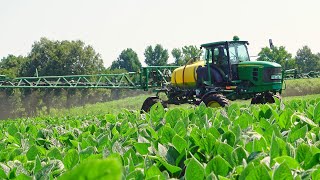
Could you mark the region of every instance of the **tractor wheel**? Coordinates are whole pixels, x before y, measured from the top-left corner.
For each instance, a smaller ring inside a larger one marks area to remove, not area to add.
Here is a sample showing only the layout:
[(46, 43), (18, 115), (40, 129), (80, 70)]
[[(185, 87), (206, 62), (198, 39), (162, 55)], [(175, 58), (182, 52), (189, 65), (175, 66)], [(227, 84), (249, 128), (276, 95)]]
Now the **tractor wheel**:
[(266, 103), (275, 103), (275, 99), (273, 98), (276, 98), (280, 100), (281, 102), (281, 98), (280, 94), (276, 94), (268, 93), (265, 95), (265, 99)]
[(272, 103), (270, 104), (275, 103), (275, 99), (274, 101), (273, 94), (272, 93), (268, 93), (266, 94), (265, 95), (265, 103)]
[(253, 98), (252, 97), (251, 104), (262, 104), (271, 103), (275, 103), (274, 97), (275, 98), (277, 98), (281, 100), (281, 96), (278, 94), (274, 95), (271, 93), (267, 93), (263, 94), (259, 94)]
[(229, 105), (229, 101), (226, 97), (221, 94), (209, 94), (211, 95), (204, 96), (202, 99), (202, 100), (208, 108), (209, 107), (213, 107), (211, 108), (220, 107), (224, 107), (228, 105)]
[(252, 98), (251, 103), (252, 104), (264, 104), (265, 103), (264, 100), (263, 95), (259, 95), (261, 94), (258, 95)]
[(160, 99), (158, 97), (152, 96), (154, 97), (148, 97), (144, 102), (141, 109), (141, 113), (148, 112), (150, 111), (151, 107), (155, 104), (159, 102), (161, 102), (163, 106), (164, 107), (166, 108), (167, 107), (166, 104), (162, 103)]

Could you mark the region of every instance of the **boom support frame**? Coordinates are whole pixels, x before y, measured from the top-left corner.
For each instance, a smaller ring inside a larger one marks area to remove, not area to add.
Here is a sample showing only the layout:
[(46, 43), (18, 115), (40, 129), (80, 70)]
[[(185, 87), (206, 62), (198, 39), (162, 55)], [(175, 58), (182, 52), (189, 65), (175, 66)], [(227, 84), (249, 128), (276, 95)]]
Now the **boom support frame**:
[(139, 72), (133, 72), (118, 74), (108, 74), (86, 75), (79, 75), (57, 76), (50, 76), (28, 77), (20, 77), (11, 79), (5, 76), (0, 76), (0, 89), (3, 88), (51, 88), (55, 89), (60, 88), (75, 88), (79, 89), (90, 88), (96, 88), (119, 89), (142, 89), (146, 91), (150, 88), (154, 88), (161, 87), (169, 83), (171, 78), (171, 72), (178, 66), (150, 66), (146, 67), (142, 67)]

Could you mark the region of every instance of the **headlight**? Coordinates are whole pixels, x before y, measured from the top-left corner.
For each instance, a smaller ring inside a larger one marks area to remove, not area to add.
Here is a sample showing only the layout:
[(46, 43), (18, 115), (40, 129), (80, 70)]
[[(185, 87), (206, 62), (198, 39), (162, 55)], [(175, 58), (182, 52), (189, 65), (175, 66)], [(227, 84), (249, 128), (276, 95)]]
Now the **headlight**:
[(282, 75), (280, 74), (276, 74), (278, 75), (271, 75), (271, 80), (277, 80), (282, 79)]

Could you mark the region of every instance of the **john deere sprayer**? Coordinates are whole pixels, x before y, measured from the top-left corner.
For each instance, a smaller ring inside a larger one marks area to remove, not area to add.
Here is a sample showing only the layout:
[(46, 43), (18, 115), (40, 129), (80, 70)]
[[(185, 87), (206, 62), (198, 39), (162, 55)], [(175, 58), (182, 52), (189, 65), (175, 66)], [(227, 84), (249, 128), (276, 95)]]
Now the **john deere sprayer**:
[[(204, 102), (207, 106), (214, 107), (225, 106), (229, 104), (229, 100), (244, 99), (252, 98), (251, 104), (264, 103), (274, 103), (274, 96), (279, 97), (282, 89), (283, 77), (281, 65), (272, 62), (260, 61), (251, 61), (247, 49), (248, 41), (224, 41), (205, 44), (200, 45), (205, 51), (204, 60), (199, 60), (178, 68), (173, 71), (171, 77), (171, 83), (157, 92), (164, 92), (168, 97), (166, 101), (162, 101), (163, 105), (172, 104), (184, 104), (182, 103), (197, 104)], [(151, 105), (161, 100), (156, 96), (147, 99), (144, 103), (142, 109), (148, 111)]]
[[(71, 88), (94, 88), (123, 89), (141, 89), (145, 90), (154, 89), (157, 95), (146, 99), (142, 106), (142, 111), (149, 111), (151, 106), (160, 101), (165, 107), (169, 104), (183, 104), (187, 103), (197, 105), (203, 102), (208, 106), (213, 107), (222, 107), (229, 104), (229, 100), (244, 99), (251, 99), (252, 104), (261, 103), (274, 103), (274, 96), (279, 96), (282, 90), (283, 76), (281, 66), (277, 63), (261, 61), (251, 61), (247, 49), (248, 41), (223, 41), (204, 44), (200, 45), (204, 52), (204, 57), (200, 60), (193, 60), (181, 67), (171, 66), (158, 66), (144, 67), (138, 72), (134, 72), (119, 74), (78, 75), (68, 76), (21, 77), (12, 79), (2, 75), (0, 77), (0, 88), (62, 88), (66, 89)], [(165, 95), (165, 98), (160, 98), (161, 93)]]

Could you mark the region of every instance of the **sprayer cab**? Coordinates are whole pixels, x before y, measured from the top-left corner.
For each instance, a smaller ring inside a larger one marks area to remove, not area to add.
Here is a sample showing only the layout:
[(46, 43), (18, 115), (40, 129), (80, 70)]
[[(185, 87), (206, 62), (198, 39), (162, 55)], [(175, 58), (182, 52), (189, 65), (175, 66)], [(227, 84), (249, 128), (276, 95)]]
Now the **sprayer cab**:
[[(247, 48), (248, 42), (246, 41), (225, 41), (223, 42), (216, 42), (212, 43), (202, 44), (200, 47), (205, 49), (204, 51), (205, 53), (204, 58), (206, 62), (206, 67), (209, 74), (206, 84), (210, 84), (214, 83), (219, 84), (224, 84), (230, 82), (234, 80), (239, 80), (238, 69), (238, 63), (250, 61), (250, 59)], [(210, 74), (214, 72), (214, 75)]]

